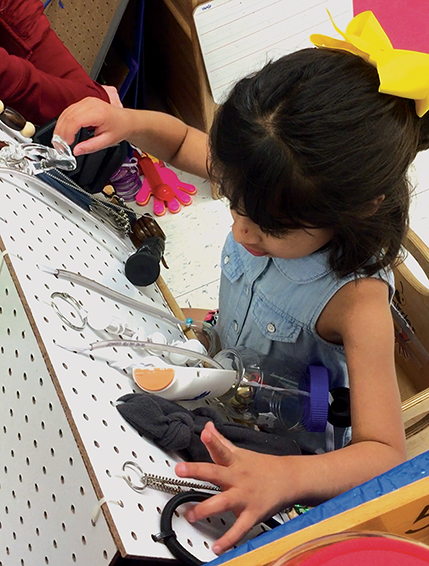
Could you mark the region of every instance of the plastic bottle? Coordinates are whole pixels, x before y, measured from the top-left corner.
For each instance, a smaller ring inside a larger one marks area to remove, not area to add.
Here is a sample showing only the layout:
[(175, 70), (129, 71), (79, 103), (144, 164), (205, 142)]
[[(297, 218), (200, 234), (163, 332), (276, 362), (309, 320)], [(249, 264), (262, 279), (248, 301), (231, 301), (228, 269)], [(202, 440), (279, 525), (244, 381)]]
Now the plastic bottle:
[(265, 360), (252, 350), (246, 349), (224, 349), (213, 358), (227, 369), (235, 369), (241, 376), (238, 386), (220, 398), (226, 409), (233, 415), (267, 428), (275, 424), (292, 431), (324, 432), (328, 421), (329, 401), (329, 373), (323, 365), (309, 365), (306, 371), (300, 373), (289, 371), (287, 363), (267, 357)]

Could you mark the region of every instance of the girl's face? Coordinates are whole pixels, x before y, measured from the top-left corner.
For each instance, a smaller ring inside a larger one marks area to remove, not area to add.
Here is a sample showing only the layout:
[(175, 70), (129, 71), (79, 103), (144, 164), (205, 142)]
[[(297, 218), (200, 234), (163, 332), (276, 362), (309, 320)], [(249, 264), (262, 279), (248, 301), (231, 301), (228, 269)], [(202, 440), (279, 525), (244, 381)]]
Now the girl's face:
[(253, 222), (246, 216), (241, 215), (231, 209), (231, 212), (234, 222), (232, 226), (232, 231), (235, 241), (240, 244), (250, 253), (255, 256), (264, 256), (285, 259), (292, 259), (304, 257), (311, 254), (319, 249), (329, 242), (332, 238), (333, 234), (331, 230), (326, 228), (311, 228), (291, 230), (285, 234), (279, 237), (266, 234)]

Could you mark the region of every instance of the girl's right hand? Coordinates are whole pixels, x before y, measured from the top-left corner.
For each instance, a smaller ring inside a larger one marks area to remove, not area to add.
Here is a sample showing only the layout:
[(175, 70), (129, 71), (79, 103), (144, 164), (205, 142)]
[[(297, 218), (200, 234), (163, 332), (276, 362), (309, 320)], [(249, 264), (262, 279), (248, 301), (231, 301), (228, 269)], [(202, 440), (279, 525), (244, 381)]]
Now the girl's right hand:
[(208, 422), (201, 434), (201, 439), (210, 453), (213, 463), (181, 462), (176, 465), (175, 471), (179, 477), (196, 479), (210, 482), (220, 487), (222, 491), (205, 501), (187, 510), (185, 517), (192, 523), (231, 510), (237, 518), (233, 526), (219, 539), (213, 544), (213, 551), (217, 554), (223, 553), (241, 540), (255, 524), (273, 515), (280, 509), (285, 508), (292, 498), (295, 503), (294, 490), (294, 464), (300, 456), (282, 457), (259, 453), (236, 447), (216, 430), (213, 423)]
[(94, 130), (94, 137), (82, 142), (75, 146), (73, 153), (77, 156), (95, 152), (118, 143), (127, 138), (131, 130), (132, 118), (129, 116), (130, 110), (114, 106), (96, 98), (89, 97), (72, 105), (62, 112), (57, 121), (55, 128), (54, 133), (60, 136), (67, 144), (71, 145), (75, 141), (75, 137), (81, 128), (88, 128)]

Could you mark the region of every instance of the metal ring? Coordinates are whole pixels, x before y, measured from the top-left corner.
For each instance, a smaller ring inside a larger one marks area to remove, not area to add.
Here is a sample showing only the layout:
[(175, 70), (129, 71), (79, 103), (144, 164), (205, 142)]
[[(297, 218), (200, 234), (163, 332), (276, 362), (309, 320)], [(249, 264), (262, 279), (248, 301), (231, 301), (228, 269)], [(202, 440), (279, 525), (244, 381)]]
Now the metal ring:
[[(76, 299), (72, 296), (67, 293), (63, 292), (53, 292), (50, 297), (51, 299), (51, 305), (54, 310), (60, 319), (68, 326), (74, 330), (78, 331), (82, 330), (86, 327), (87, 323), (87, 313)], [(63, 314), (58, 306), (55, 301), (56, 298), (59, 298), (73, 307), (75, 311), (81, 322), (80, 326), (74, 324)]]
[(137, 463), (131, 461), (126, 461), (121, 468), (124, 472), (129, 468), (136, 473), (140, 474), (139, 479), (143, 485), (139, 486), (133, 483), (129, 475), (124, 475), (123, 478), (129, 486), (135, 491), (139, 493), (143, 491), (148, 485), (147, 475), (143, 471)]

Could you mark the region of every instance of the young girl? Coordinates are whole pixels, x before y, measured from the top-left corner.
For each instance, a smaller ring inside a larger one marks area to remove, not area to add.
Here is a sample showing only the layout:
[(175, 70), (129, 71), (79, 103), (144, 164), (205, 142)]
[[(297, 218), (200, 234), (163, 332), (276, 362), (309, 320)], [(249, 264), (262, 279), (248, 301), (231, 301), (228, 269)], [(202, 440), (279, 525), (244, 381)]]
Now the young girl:
[(342, 51), (312, 48), (296, 52), (269, 64), (259, 72), (240, 81), (219, 109), (207, 142), (206, 135), (170, 116), (154, 112), (114, 108), (91, 98), (67, 109), (58, 121), (56, 132), (70, 145), (80, 127), (94, 126), (95, 137), (75, 147), (75, 155), (90, 152), (124, 139), (181, 169), (218, 181), (221, 193), (230, 201), (234, 223), (223, 252), (218, 329), (223, 347), (244, 346), (304, 368), (310, 363), (323, 364), (329, 369), (332, 387), (349, 384), (351, 397), (352, 441), (341, 449), (316, 455), (282, 456), (265, 455), (234, 447), (209, 424), (201, 436), (215, 463), (178, 463), (176, 475), (209, 481), (221, 487), (222, 492), (188, 511), (187, 518), (192, 522), (230, 509), (238, 518), (233, 526), (212, 548), (217, 554), (237, 543), (255, 523), (294, 503), (317, 504), (365, 481), (402, 462), (406, 454), (394, 359), (394, 335), (389, 302), (394, 288), (389, 268), (396, 262), (408, 223), (409, 189), (406, 173), (417, 152), (428, 147), (427, 119), (417, 117), (414, 100), (379, 93), (380, 80), (376, 68), (361, 57)]

